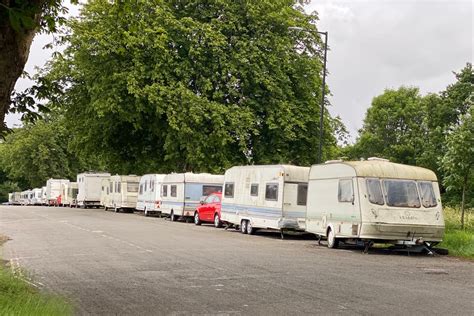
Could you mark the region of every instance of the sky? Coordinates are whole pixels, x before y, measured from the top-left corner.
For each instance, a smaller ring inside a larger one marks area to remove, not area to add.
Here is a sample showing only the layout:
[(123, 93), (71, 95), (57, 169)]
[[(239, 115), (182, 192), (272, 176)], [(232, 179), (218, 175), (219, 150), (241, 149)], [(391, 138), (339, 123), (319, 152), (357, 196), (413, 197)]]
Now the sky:
[[(330, 111), (332, 115), (340, 115), (350, 134), (352, 142), (356, 138), (358, 129), (362, 127), (364, 115), (373, 97), (380, 94), (387, 88), (397, 88), (402, 85), (419, 87), (422, 94), (441, 91), (456, 80), (452, 72), (461, 70), (467, 62), (473, 62), (473, 14), (473, 3), (469, 0), (313, 0), (306, 7), (308, 12), (317, 11), (319, 15), (318, 30), (329, 32), (328, 72), (327, 82), (332, 94), (329, 98), (331, 104)], [(44, 50), (43, 46), (51, 41), (51, 36), (39, 35), (34, 40), (25, 70), (31, 74), (35, 72), (35, 67), (42, 67), (51, 55), (52, 50)], [(16, 86), (16, 90), (22, 90), (32, 84), (27, 79), (20, 79)], [(19, 123), (19, 116), (9, 115), (6, 120), (9, 127)], [(69, 12), (75, 16), (79, 10), (73, 7)]]

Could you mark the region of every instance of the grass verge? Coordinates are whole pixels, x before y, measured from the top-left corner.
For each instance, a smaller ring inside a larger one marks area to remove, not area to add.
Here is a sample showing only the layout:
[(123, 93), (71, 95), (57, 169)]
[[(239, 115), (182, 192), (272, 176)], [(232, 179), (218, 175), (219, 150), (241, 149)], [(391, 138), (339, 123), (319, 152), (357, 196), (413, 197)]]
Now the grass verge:
[[(0, 315), (72, 315), (73, 311), (72, 306), (64, 299), (60, 297), (47, 294), (41, 292), (23, 280), (15, 276), (10, 269), (4, 264), (0, 262)], [(0, 235), (0, 247), (3, 240), (7, 240)]]
[(439, 246), (448, 249), (450, 255), (474, 259), (474, 214), (473, 210), (466, 210), (465, 217), (465, 225), (464, 229), (461, 229), (460, 218), (460, 210), (458, 209), (446, 207), (444, 209), (444, 213), (446, 229), (443, 241)]

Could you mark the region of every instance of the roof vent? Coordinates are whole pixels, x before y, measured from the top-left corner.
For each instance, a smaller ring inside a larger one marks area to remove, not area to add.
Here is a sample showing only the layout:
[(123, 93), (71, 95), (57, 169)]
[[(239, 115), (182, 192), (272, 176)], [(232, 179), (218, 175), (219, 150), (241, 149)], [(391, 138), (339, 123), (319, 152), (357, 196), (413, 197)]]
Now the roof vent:
[(382, 161), (389, 162), (390, 160), (384, 158), (376, 157), (370, 157), (366, 160), (371, 161)]
[(325, 161), (325, 164), (335, 163), (339, 163), (344, 161), (340, 159), (337, 160), (331, 160)]

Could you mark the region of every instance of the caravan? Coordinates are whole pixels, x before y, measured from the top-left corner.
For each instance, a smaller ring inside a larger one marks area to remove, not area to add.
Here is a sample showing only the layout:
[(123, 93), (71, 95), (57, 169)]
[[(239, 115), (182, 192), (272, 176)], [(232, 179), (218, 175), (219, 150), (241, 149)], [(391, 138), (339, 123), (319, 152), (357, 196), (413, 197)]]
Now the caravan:
[(200, 203), (202, 197), (204, 197), (216, 192), (222, 192), (222, 185), (224, 181), (224, 176), (205, 173), (196, 174), (192, 173), (173, 173), (165, 176), (163, 180), (161, 192), (161, 213), (169, 215), (171, 220), (174, 221), (181, 217), (193, 217), (196, 209)]
[(70, 183), (66, 183), (62, 184), (62, 195), (61, 193), (62, 198), (61, 202), (62, 206), (77, 207), (78, 186), (77, 182), (68, 182)]
[(308, 205), (306, 223), (306, 231), (328, 238), (328, 247), (337, 248), (339, 241), (360, 241), (364, 243), (367, 251), (374, 242), (404, 245), (422, 245), (428, 243), (436, 244), (441, 241), (444, 233), (444, 222), (437, 177), (431, 170), (407, 165), (393, 163), (379, 158), (369, 158), (369, 161), (334, 161), (318, 165), (313, 165), (310, 170), (308, 193)]
[(34, 188), (32, 191), (32, 195), (31, 204), (34, 205), (41, 205), (42, 203), (42, 189), (40, 188)]
[(9, 197), (9, 203), (12, 205), (20, 205), (21, 203), (21, 192), (13, 192), (11, 198), (11, 202)]
[(105, 209), (114, 209), (115, 212), (119, 212), (121, 210), (125, 210), (132, 211), (136, 208), (138, 192), (138, 189), (140, 177), (135, 175), (116, 175), (110, 177), (109, 192), (106, 204)]
[(20, 205), (31, 205), (31, 201), (33, 196), (33, 191), (31, 190), (24, 190), (26, 191), (22, 191), (20, 195)]
[(65, 179), (54, 179), (50, 178), (52, 179), (47, 180), (47, 188), (46, 193), (47, 205), (57, 205), (61, 204), (61, 192), (62, 184), (67, 183), (69, 183), (69, 180)]
[(109, 184), (110, 186), (110, 177), (108, 178), (103, 178), (101, 181), (101, 189), (100, 202), (100, 206), (105, 208), (108, 203), (109, 199), (110, 192)]
[(138, 196), (136, 210), (144, 212), (145, 216), (152, 214), (161, 213), (161, 185), (164, 179), (165, 175), (163, 174), (146, 174), (148, 175), (143, 175), (140, 179)]
[(287, 165), (255, 165), (251, 166), (236, 166), (226, 170), (221, 212), (221, 222), (233, 225), (244, 233), (253, 234), (257, 228), (280, 230), (282, 234), (287, 230), (304, 231), (305, 227), (306, 207), (309, 168)]
[(41, 193), (41, 205), (47, 205), (48, 201), (47, 198), (47, 187), (45, 186), (41, 188), (42, 192)]
[(77, 199), (77, 206), (86, 208), (90, 207), (100, 207), (101, 193), (102, 180), (110, 178), (110, 173), (103, 173), (86, 172), (77, 175), (78, 190)]

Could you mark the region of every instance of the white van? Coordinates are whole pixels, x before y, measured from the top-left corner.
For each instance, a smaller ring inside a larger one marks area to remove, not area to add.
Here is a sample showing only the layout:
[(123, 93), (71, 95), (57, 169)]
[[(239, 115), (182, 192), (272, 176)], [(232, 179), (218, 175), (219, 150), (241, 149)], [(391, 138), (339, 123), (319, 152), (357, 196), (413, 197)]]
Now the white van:
[(101, 180), (101, 189), (100, 206), (106, 208), (106, 207), (108, 204), (110, 193), (110, 176), (109, 178), (105, 178)]
[(207, 173), (201, 173), (197, 174), (193, 173), (173, 173), (165, 176), (162, 183), (161, 200), (161, 213), (169, 215), (171, 220), (174, 221), (181, 217), (185, 217), (192, 218), (196, 209), (203, 197), (204, 197), (216, 192), (222, 192), (222, 185), (224, 181), (224, 175), (214, 175)]
[(162, 174), (146, 174), (148, 175), (143, 175), (140, 179), (138, 196), (136, 209), (139, 211), (143, 211), (145, 216), (152, 214), (161, 213), (161, 185), (166, 175)]
[(84, 208), (93, 207), (100, 207), (101, 191), (102, 180), (110, 178), (110, 174), (108, 173), (85, 172), (77, 175), (78, 192), (77, 197), (77, 205)]
[(121, 210), (133, 211), (136, 207), (138, 194), (138, 190), (140, 177), (135, 175), (116, 175), (110, 177), (109, 190), (109, 194), (107, 203), (105, 209), (114, 209), (115, 212), (119, 212)]
[(47, 186), (46, 184), (47, 189), (46, 193), (47, 203), (49, 205), (58, 205), (59, 201), (58, 200), (59, 197), (61, 200), (61, 196), (62, 184), (67, 183), (71, 182), (70, 181), (66, 179), (54, 179), (50, 178), (52, 179), (47, 180)]
[(71, 183), (66, 183), (62, 184), (62, 192), (61, 196), (62, 196), (61, 202), (62, 206), (76, 207), (77, 205), (78, 186), (78, 182), (69, 182)]
[(302, 167), (287, 165), (254, 165), (252, 166), (236, 166), (227, 170), (225, 174), (224, 192), (221, 209), (221, 220), (236, 227), (240, 227), (242, 233), (253, 234), (258, 228), (279, 230), (283, 234), (286, 230), (305, 231), (306, 205), (309, 167)]
[(430, 170), (418, 167), (394, 163), (378, 158), (369, 158), (369, 161), (335, 161), (312, 166), (309, 178), (306, 231), (328, 238), (328, 247), (337, 248), (339, 241), (363, 241), (367, 250), (374, 242), (404, 245), (422, 245), (428, 243), (437, 243), (442, 240), (445, 228), (439, 189), (435, 173)]
[(31, 201), (30, 201), (32, 205), (41, 205), (42, 203), (42, 189), (40, 188), (34, 188), (32, 191), (32, 197)]

